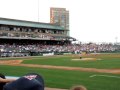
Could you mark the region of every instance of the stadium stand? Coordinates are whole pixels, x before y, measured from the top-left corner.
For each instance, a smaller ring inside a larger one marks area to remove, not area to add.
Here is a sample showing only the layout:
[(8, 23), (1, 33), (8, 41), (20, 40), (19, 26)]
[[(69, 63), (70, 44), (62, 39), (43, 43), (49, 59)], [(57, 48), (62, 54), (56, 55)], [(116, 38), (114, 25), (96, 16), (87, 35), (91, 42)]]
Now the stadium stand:
[(72, 44), (71, 42), (77, 39), (71, 37), (68, 35), (69, 31), (70, 30), (65, 30), (65, 29), (59, 26), (47, 23), (42, 23), (29, 21), (17, 20), (12, 19), (0, 18), (0, 56), (3, 57), (13, 57), (26, 56), (30, 56), (43, 55), (47, 53), (49, 53), (49, 55), (53, 55), (58, 54), (56, 55), (67, 53), (73, 53), (75, 54), (83, 52), (90, 52), (94, 53), (107, 52), (113, 52), (120, 51), (120, 45), (113, 44), (109, 43), (100, 44), (92, 43), (88, 43)]

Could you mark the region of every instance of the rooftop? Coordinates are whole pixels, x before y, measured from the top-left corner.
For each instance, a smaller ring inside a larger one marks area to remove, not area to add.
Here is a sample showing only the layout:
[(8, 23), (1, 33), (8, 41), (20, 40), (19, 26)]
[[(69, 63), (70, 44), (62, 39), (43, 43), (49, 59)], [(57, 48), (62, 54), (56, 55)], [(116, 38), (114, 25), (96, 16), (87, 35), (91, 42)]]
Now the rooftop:
[(31, 21), (22, 20), (12, 19), (4, 18), (0, 18), (0, 24), (10, 25), (21, 26), (29, 27), (42, 28), (56, 29), (61, 30), (65, 30), (63, 27), (56, 25), (48, 23), (35, 22)]

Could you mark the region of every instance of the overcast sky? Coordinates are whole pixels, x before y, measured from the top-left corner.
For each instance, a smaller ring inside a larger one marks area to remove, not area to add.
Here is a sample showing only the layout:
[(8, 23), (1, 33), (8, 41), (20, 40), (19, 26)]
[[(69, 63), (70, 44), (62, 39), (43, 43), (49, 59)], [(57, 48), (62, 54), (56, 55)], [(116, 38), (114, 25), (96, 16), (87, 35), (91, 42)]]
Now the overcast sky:
[[(69, 9), (70, 17), (70, 36), (71, 36), (79, 40), (79, 41), (86, 42), (120, 42), (120, 0), (39, 0), (39, 22), (44, 22), (49, 23), (50, 21), (50, 7), (57, 7), (66, 8), (68, 11)], [(0, 17), (16, 19), (32, 21), (38, 21), (38, 0), (0, 0)]]

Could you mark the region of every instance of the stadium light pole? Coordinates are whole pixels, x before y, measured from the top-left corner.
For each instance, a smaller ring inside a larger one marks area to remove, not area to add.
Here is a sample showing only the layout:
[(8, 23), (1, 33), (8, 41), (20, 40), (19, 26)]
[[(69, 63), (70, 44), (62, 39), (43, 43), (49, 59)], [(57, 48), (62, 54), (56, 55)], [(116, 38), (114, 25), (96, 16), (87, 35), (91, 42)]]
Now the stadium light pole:
[(38, 23), (39, 21), (39, 0), (38, 1)]
[(117, 45), (117, 41), (118, 37), (115, 37), (116, 43)]

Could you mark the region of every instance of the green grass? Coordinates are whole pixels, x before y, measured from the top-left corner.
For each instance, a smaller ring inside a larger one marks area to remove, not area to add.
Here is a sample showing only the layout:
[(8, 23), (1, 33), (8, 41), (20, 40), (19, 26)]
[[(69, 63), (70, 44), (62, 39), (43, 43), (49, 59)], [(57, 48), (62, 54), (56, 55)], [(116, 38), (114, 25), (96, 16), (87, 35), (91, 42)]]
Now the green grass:
[[(0, 72), (3, 73), (8, 76), (8, 75), (13, 76), (21, 76), (29, 72), (34, 72), (38, 73), (42, 75), (45, 81), (45, 86), (50, 87), (60, 88), (64, 88), (69, 89), (71, 86), (76, 85), (83, 85), (87, 87), (88, 89), (89, 90), (120, 90), (120, 84), (119, 86), (120, 80), (120, 78), (118, 79), (119, 78), (103, 77), (96, 77), (90, 78), (91, 75), (113, 75), (113, 74), (96, 73), (88, 72), (72, 71), (58, 70), (52, 69), (48, 69), (32, 68), (16, 66), (7, 66), (1, 65), (0, 68)], [(120, 77), (120, 75), (115, 75), (113, 76), (118, 76)]]
[[(20, 76), (24, 75), (29, 72), (35, 72), (40, 74), (44, 77), (45, 83), (46, 86), (49, 87), (60, 88), (64, 88), (69, 89), (71, 86), (76, 85), (83, 85), (87, 87), (88, 89), (89, 90), (120, 90), (120, 78), (105, 77), (99, 76), (95, 76), (97, 77), (90, 78), (91, 75), (103, 75), (118, 76), (120, 77), (120, 75), (113, 74), (97, 73), (89, 72), (71, 71), (60, 70), (50, 69), (34, 68), (30, 67), (14, 66), (0, 65), (0, 73), (3, 73), (8, 76)], [(44, 57), (40, 57), (16, 58), (0, 58), (0, 60), (24, 60), (23, 63), (30, 64), (37, 64), (48, 65), (63, 66), (80, 67), (100, 68), (108, 68), (106, 69), (119, 68), (120, 70), (120, 54), (102, 54), (98, 55), (90, 55), (84, 56), (82, 57), (93, 58), (99, 58), (102, 60), (94, 61), (74, 61), (70, 60), (74, 57), (67, 55), (69, 56), (60, 56)], [(79, 56), (76, 56), (76, 58), (79, 58)]]
[(85, 61), (74, 61), (70, 60), (74, 57), (69, 56), (65, 57), (67, 56), (63, 57), (64, 56), (60, 57), (61, 56), (57, 57), (46, 57), (48, 58), (44, 57), (37, 57), (33, 58), (30, 60), (24, 60), (23, 63), (28, 64), (37, 64), (48, 65), (63, 66), (79, 67), (94, 68), (100, 68), (111, 69), (115, 68), (114, 69), (120, 68), (120, 54), (104, 54), (100, 55), (92, 55), (84, 56), (82, 57), (95, 58), (101, 59), (101, 60)]

